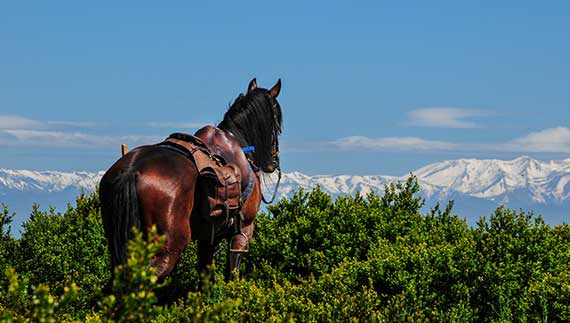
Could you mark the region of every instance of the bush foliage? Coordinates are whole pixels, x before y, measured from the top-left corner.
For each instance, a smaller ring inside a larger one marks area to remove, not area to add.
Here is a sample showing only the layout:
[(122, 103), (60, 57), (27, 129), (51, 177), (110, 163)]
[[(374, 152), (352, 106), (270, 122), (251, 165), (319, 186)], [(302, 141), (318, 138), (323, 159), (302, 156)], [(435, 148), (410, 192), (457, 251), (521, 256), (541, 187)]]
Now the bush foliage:
[[(12, 238), (9, 227), (12, 216), (5, 205), (0, 215), (0, 319), (6, 322), (325, 322), (333, 321), (386, 322), (402, 321), (410, 322), (570, 322), (570, 226), (566, 224), (550, 227), (532, 213), (499, 208), (472, 228), (452, 212), (453, 203), (442, 207), (438, 205), (425, 215), (420, 212), (423, 202), (416, 194), (420, 188), (412, 176), (406, 183), (387, 186), (384, 195), (348, 196), (333, 199), (318, 188), (310, 192), (301, 191), (269, 208), (271, 214), (260, 213), (250, 251), (243, 263), (240, 279), (226, 284), (221, 275), (226, 256), (224, 251), (217, 256), (212, 279), (205, 279), (206, 286), (199, 292), (196, 269), (196, 244), (191, 243), (173, 275), (165, 282), (159, 283), (148, 265), (149, 259), (161, 242), (151, 233), (146, 241), (139, 232), (129, 246), (130, 256), (127, 265), (116, 268), (113, 293), (102, 293), (110, 279), (109, 258), (103, 233), (97, 194), (83, 195), (63, 213), (41, 212), (36, 206), (19, 239)], [(160, 301), (163, 295), (171, 296), (168, 301)]]

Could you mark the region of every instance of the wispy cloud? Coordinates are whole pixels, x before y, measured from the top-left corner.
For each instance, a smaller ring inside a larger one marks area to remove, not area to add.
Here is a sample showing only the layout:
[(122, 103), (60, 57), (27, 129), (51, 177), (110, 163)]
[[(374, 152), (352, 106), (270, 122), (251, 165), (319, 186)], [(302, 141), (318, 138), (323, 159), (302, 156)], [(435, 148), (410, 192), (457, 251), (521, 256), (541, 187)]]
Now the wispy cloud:
[[(139, 145), (159, 142), (165, 137), (151, 136), (125, 135), (119, 136), (97, 135), (95, 129), (104, 126), (111, 126), (111, 123), (104, 123), (88, 121), (63, 121), (53, 120), (43, 121), (12, 115), (0, 115), (0, 145), (8, 146), (17, 145), (22, 145), (38, 147), (101, 147), (109, 145), (116, 145), (120, 143), (125, 143), (131, 145)], [(149, 122), (144, 124), (147, 127), (166, 127), (184, 129), (195, 129), (201, 127), (203, 123), (171, 122)], [(90, 129), (89, 133), (85, 133), (83, 129)]]
[(36, 128), (41, 127), (42, 123), (38, 121), (31, 119), (23, 117), (11, 115), (0, 115), (0, 129), (13, 129), (32, 128)]
[(570, 153), (570, 127), (556, 127), (542, 130), (504, 142), (494, 143), (455, 143), (446, 141), (428, 140), (416, 137), (393, 137), (371, 138), (363, 136), (352, 136), (339, 139), (331, 142), (337, 149), (354, 150), (412, 151), (444, 151), (467, 152), (484, 152), (491, 153), (499, 151), (503, 152), (524, 153)]
[[(0, 129), (47, 129), (71, 127), (78, 128), (91, 128), (103, 126), (109, 126), (112, 124), (107, 122), (105, 123), (89, 121), (72, 121), (52, 120), (42, 121), (14, 115), (0, 115)], [(143, 124), (148, 127), (159, 128), (197, 129), (207, 124), (206, 123), (196, 122), (172, 122), (169, 121), (165, 122), (147, 122)]]
[(181, 122), (149, 122), (144, 125), (151, 127), (170, 128), (191, 129), (196, 129), (200, 128), (206, 124), (206, 123)]
[(0, 129), (44, 129), (60, 127), (77, 127), (75, 128), (87, 127), (91, 128), (103, 125), (103, 124), (94, 122), (86, 121), (60, 121), (54, 120), (44, 121), (36, 120), (24, 117), (12, 115), (0, 115)]
[(555, 153), (570, 153), (570, 127), (555, 127), (531, 133), (525, 136), (511, 140), (510, 142), (498, 146), (499, 149), (517, 152)]
[(57, 126), (72, 127), (81, 128), (86, 127), (91, 128), (106, 125), (110, 125), (107, 123), (101, 123), (85, 121), (46, 121), (45, 124), (50, 125)]
[(7, 145), (24, 145), (36, 147), (101, 147), (125, 143), (131, 145), (135, 145), (150, 144), (158, 142), (163, 139), (162, 137), (148, 136), (101, 136), (85, 134), (86, 133), (36, 130), (0, 130), (0, 144)]
[(419, 150), (424, 151), (432, 151), (451, 150), (455, 148), (455, 144), (443, 141), (437, 141), (427, 140), (416, 137), (394, 137), (372, 138), (361, 136), (350, 136), (333, 141), (332, 143), (339, 148), (347, 150), (359, 150), (363, 149), (370, 150), (384, 150), (407, 151)]
[(457, 108), (425, 108), (423, 109), (419, 109), (408, 112), (408, 120), (404, 123), (408, 125), (426, 127), (449, 128), (479, 128), (481, 126), (472, 121), (464, 120), (473, 117), (486, 116), (490, 113), (481, 110)]

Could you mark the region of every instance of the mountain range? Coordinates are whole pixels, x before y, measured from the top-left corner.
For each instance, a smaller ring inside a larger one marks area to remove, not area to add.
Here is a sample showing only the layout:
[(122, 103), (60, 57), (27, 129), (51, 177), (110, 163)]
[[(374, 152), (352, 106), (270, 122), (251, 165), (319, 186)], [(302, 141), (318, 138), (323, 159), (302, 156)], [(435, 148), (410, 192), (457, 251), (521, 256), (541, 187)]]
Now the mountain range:
[[(420, 195), (426, 199), (426, 212), (438, 202), (444, 204), (451, 200), (455, 201), (454, 213), (466, 219), (469, 224), (474, 224), (480, 216), (491, 214), (496, 207), (504, 205), (510, 208), (532, 211), (543, 216), (547, 224), (556, 225), (570, 220), (570, 159), (543, 161), (524, 156), (512, 160), (480, 159), (464, 159), (443, 161), (431, 164), (411, 172), (418, 178), (421, 188)], [(39, 171), (0, 169), (0, 202), (8, 205), (10, 210), (17, 213), (13, 225), (13, 231), (17, 236), (17, 231), (29, 215), (34, 203), (39, 203), (41, 210), (53, 206), (58, 211), (64, 211), (68, 203), (73, 203), (80, 192), (90, 192), (95, 189), (104, 172), (76, 172)], [(307, 190), (320, 186), (323, 191), (335, 197), (344, 194), (354, 195), (358, 192), (365, 194), (372, 191), (382, 194), (386, 184), (406, 180), (410, 174), (399, 176), (375, 176), (329, 175), (310, 176), (298, 172), (284, 173), (277, 195), (278, 199), (287, 196), (301, 187)]]

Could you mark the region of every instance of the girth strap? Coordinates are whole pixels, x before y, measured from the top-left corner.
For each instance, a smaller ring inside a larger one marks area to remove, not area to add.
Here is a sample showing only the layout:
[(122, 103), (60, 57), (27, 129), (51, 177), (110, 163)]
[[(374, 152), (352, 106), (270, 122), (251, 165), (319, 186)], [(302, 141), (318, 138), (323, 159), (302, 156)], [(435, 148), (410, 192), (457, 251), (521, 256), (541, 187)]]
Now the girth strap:
[(242, 193), (242, 200), (245, 202), (249, 197), (253, 191), (255, 182), (254, 179), (255, 174), (252, 169), (251, 164), (248, 163), (249, 180), (247, 186)]

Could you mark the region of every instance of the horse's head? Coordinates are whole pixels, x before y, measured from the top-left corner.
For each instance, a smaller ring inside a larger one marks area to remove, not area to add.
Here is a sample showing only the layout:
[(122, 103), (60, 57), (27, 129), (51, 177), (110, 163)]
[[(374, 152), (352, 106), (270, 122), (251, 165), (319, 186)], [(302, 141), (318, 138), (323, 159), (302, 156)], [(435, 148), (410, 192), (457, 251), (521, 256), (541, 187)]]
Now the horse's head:
[(282, 117), (281, 108), (277, 98), (281, 89), (281, 79), (270, 89), (266, 89), (258, 87), (255, 77), (249, 84), (246, 95), (240, 94), (225, 114), (224, 119), (217, 127), (229, 131), (237, 137), (243, 147), (248, 147), (248, 151), (246, 154), (250, 160), (264, 172), (270, 173), (279, 168), (279, 136), (282, 131)]
[(269, 99), (271, 107), (272, 118), (273, 122), (270, 133), (271, 139), (271, 162), (267, 163), (264, 165), (258, 165), (265, 173), (270, 173), (280, 168), (279, 151), (279, 136), (282, 130), (282, 119), (281, 108), (277, 99), (281, 89), (281, 82), (280, 78), (275, 85), (269, 90), (258, 88), (256, 80), (255, 78), (250, 81), (248, 88), (248, 95), (257, 89), (265, 92)]

